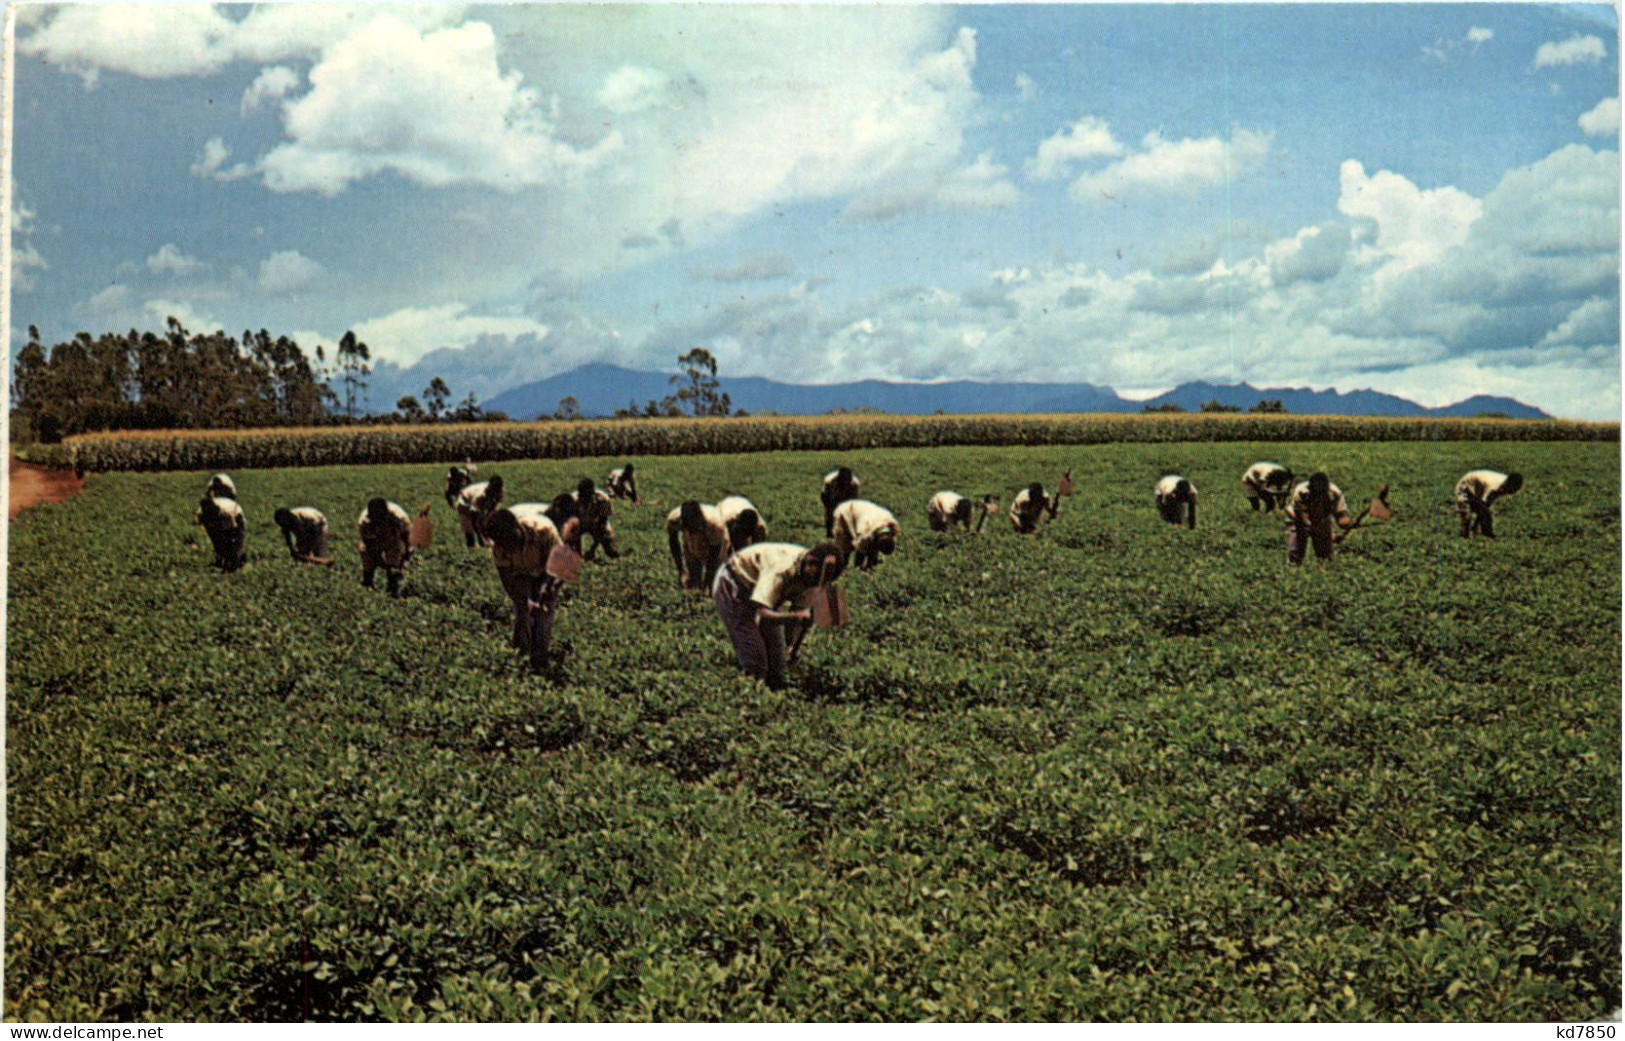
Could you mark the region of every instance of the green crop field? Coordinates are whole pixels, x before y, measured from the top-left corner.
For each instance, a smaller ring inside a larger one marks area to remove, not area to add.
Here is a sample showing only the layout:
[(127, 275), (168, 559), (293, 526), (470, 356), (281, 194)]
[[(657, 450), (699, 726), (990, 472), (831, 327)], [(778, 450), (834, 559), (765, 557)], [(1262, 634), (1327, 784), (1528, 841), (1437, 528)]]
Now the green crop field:
[[(250, 528), (248, 568), (222, 576), (191, 517), (206, 474), (96, 475), (77, 499), (27, 512), (10, 527), (5, 1015), (14, 1019), (336, 1019), (1569, 1020), (1602, 1016), (1620, 1005), (1620, 460), (1618, 443), (1239, 443), (894, 449), (638, 459), (640, 484), (666, 506), (621, 507), (615, 519), (628, 557), (586, 570), (561, 607), (554, 674), (537, 678), (507, 646), (507, 606), (486, 553), (464, 548), (441, 498), (444, 467), (421, 465), (234, 472)], [(820, 539), (819, 477), (844, 461), (904, 524), (902, 549), (873, 573), (845, 577), (853, 625), (813, 634), (784, 692), (741, 678), (710, 598), (679, 591), (662, 533), (665, 513), (683, 499), (750, 495), (782, 541)], [(1238, 476), (1258, 458), (1329, 472), (1357, 508), (1387, 481), (1397, 518), (1353, 533), (1335, 564), (1286, 568), (1281, 521), (1248, 510)], [(410, 567), (401, 600), (360, 587), (354, 523), (369, 496), (436, 505), (437, 543)], [(1025, 539), (996, 517), (980, 537), (928, 533), (924, 505), (935, 490), (1011, 494), (1072, 467), (1079, 487), (1053, 524)], [(1456, 477), (1478, 466), (1524, 472), (1526, 489), (1497, 507), (1498, 540), (1460, 540), (1450, 499)], [(276, 506), (323, 508), (338, 535), (334, 569), (295, 566), (270, 519)], [(494, 463), (515, 501), (547, 499), (624, 458)], [(1170, 471), (1190, 476), (1203, 496), (1198, 531), (1165, 527), (1151, 506), (1152, 484)]]

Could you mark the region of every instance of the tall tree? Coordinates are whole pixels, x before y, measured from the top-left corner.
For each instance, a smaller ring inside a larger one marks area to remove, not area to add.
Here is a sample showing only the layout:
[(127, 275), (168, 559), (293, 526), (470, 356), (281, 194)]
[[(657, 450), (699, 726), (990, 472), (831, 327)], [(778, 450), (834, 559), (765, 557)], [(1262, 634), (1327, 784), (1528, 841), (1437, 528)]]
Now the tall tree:
[(433, 377), (424, 392), (424, 401), (430, 420), (439, 421), (447, 410), (451, 395), (449, 387), (441, 377)]
[(679, 387), (670, 399), (679, 409), (686, 408), (692, 416), (727, 416), (731, 408), (730, 396), (721, 392), (717, 376), (717, 361), (709, 351), (701, 347), (696, 347), (677, 359), (682, 371), (671, 377), (670, 382)]
[(337, 349), (338, 361), (345, 390), (344, 399), (344, 409), (346, 417), (355, 419), (357, 406), (363, 402), (366, 388), (371, 371), (370, 350), (367, 344), (358, 340), (353, 331), (347, 331), (342, 338)]

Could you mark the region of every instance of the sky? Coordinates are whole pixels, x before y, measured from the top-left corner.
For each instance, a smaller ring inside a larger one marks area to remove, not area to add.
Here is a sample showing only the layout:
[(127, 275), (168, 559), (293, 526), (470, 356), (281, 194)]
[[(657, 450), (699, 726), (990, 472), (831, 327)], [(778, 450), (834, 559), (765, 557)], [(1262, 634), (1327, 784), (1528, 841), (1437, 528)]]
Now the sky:
[(1188, 380), (1383, 390), (1436, 406), (1479, 394), (1508, 395), (1568, 418), (1620, 418), (1620, 212), (1618, 19), (1608, 5), (1351, 5), (601, 6), (19, 6), (16, 11), (12, 197), (12, 355), (35, 324), (49, 343), (86, 331), (161, 330), (170, 315), (192, 329), (268, 329), (314, 348), (354, 329), (378, 361), (370, 405), (383, 410), (436, 375), (479, 398), (595, 360), (668, 371), (689, 347), (706, 346), (725, 374), (803, 381), (980, 379), (1089, 382), (1147, 396)]

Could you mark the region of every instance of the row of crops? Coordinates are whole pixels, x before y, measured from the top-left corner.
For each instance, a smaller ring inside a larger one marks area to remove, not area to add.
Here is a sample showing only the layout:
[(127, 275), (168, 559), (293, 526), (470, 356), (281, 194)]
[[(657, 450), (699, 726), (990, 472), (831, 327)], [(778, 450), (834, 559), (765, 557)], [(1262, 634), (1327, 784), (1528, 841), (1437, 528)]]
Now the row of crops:
[(961, 445), (1005, 446), (1197, 441), (1618, 441), (1619, 424), (1546, 421), (1208, 414), (1108, 415), (1077, 414), (1052, 416), (929, 416), (763, 417), (687, 420), (643, 420), (213, 431), (116, 432), (78, 436), (60, 445), (34, 446), (27, 450), (28, 461), (85, 472), (189, 470), (360, 464), (397, 464), (464, 459), (570, 458), (599, 455), (683, 455), (775, 451), (852, 451), (885, 447), (922, 448)]
[[(642, 492), (665, 503), (617, 510), (623, 558), (587, 570), (560, 608), (557, 673), (538, 679), (507, 643), (509, 610), (488, 555), (442, 537), (412, 564), (399, 601), (361, 587), (354, 538), (339, 538), (333, 569), (293, 564), (268, 516), (277, 504), (320, 505), (343, 535), (368, 497), (436, 502), (445, 468), (432, 465), (233, 471), (250, 519), (248, 568), (219, 575), (192, 514), (205, 473), (102, 475), (71, 501), (25, 512), (11, 527), (8, 634), (6, 1016), (42, 1020), (1005, 1020), (1568, 1021), (1604, 1016), (1620, 1004), (1620, 493), (1617, 443), (1337, 442), (899, 449), (637, 460)], [(678, 588), (662, 530), (669, 503), (748, 493), (783, 541), (820, 540), (819, 476), (844, 460), (905, 525), (901, 549), (874, 572), (845, 576), (853, 624), (812, 637), (783, 692), (741, 676), (711, 599)], [(1249, 510), (1236, 478), (1257, 457), (1328, 473), (1354, 496), (1391, 482), (1396, 519), (1355, 532), (1332, 564), (1286, 568), (1280, 520)], [(981, 537), (925, 531), (925, 501), (939, 489), (1001, 494), (1072, 468), (1079, 491), (1035, 537), (990, 524)], [(1461, 540), (1450, 500), (1456, 477), (1481, 465), (1528, 475), (1524, 492), (1497, 505), (1499, 539)], [(482, 465), (528, 499), (625, 461), (616, 456)], [(1186, 473), (1204, 494), (1198, 531), (1164, 525), (1151, 503), (1152, 483), (1165, 472)]]

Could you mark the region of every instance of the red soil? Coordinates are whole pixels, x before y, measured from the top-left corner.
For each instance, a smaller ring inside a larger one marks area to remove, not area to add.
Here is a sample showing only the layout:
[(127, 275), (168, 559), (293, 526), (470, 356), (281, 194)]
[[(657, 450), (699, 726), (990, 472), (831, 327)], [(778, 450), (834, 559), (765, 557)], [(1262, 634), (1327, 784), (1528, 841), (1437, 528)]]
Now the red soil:
[(9, 460), (9, 517), (14, 518), (25, 509), (42, 504), (62, 501), (79, 492), (84, 482), (71, 471), (54, 470), (23, 462), (12, 455)]

